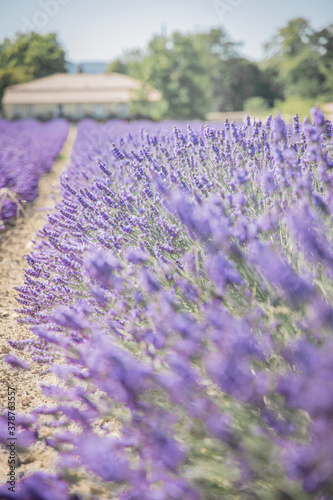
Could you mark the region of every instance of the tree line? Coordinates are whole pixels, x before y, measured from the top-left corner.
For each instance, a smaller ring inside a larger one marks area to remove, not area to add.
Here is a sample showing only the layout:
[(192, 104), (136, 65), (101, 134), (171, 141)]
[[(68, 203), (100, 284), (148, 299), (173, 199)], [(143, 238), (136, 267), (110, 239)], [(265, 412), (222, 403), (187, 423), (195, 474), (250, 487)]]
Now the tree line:
[[(265, 57), (258, 64), (241, 56), (240, 44), (231, 40), (222, 27), (213, 29), (208, 32), (183, 34), (176, 31), (168, 36), (155, 35), (145, 49), (137, 49), (126, 52), (110, 63), (106, 72), (119, 72), (142, 81), (142, 88), (132, 103), (133, 112), (137, 117), (150, 116), (156, 119), (168, 118), (175, 119), (204, 119), (208, 111), (242, 111), (250, 98), (258, 98), (265, 107), (272, 107), (276, 101), (291, 98), (333, 100), (333, 25), (331, 24), (320, 30), (314, 30), (306, 19), (296, 18), (277, 31), (265, 47)], [(0, 46), (0, 100), (7, 85), (24, 82), (58, 72), (65, 72), (65, 53), (54, 33), (44, 36), (34, 33), (17, 35), (14, 41), (6, 39)], [(151, 86), (161, 92), (162, 98), (152, 109), (146, 97)]]
[[(296, 17), (276, 32), (269, 42), (265, 44), (264, 59), (258, 63), (252, 62), (240, 55), (240, 44), (231, 40), (222, 28), (213, 29), (208, 33), (184, 34), (176, 32), (167, 37), (162, 35), (153, 37), (145, 50), (136, 50), (128, 52), (111, 62), (108, 68), (109, 72), (116, 71), (130, 75), (142, 81), (147, 87), (151, 86), (159, 90), (163, 97), (155, 111), (157, 116), (183, 119), (194, 118), (204, 118), (208, 111), (219, 111), (223, 112), (243, 110), (248, 99), (258, 97), (266, 108), (273, 107), (276, 101), (291, 98), (333, 100), (333, 24), (318, 31), (314, 30), (306, 19)], [(138, 110), (145, 111), (143, 95), (142, 100), (138, 100)]]

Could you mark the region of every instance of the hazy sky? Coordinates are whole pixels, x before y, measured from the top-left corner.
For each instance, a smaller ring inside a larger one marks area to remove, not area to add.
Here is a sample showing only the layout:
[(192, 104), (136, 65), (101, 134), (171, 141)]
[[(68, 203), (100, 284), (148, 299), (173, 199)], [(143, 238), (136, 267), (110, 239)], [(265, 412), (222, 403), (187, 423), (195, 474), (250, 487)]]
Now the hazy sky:
[(262, 57), (262, 46), (274, 33), (276, 29), (285, 25), (287, 21), (295, 17), (302, 16), (310, 20), (314, 28), (319, 28), (333, 22), (333, 0), (136, 0), (0, 0), (0, 41), (16, 32), (35, 30), (43, 34), (53, 31), (58, 32), (60, 40), (67, 52), (67, 59), (76, 62), (87, 60), (108, 61), (121, 54), (124, 49), (145, 46), (153, 34), (160, 33), (162, 29), (169, 33), (175, 30), (185, 31), (204, 30), (221, 26), (225, 28), (232, 40), (245, 42), (242, 49), (244, 55), (254, 60)]

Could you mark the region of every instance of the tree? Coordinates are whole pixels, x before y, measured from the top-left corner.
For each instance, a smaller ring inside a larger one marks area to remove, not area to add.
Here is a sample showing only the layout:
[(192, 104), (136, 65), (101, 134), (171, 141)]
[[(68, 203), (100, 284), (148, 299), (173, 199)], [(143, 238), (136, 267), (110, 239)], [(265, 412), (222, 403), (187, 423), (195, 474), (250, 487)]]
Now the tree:
[(126, 74), (127, 72), (127, 65), (119, 58), (117, 58), (111, 62), (108, 66), (105, 72), (108, 73), (106, 74), (117, 72), (115, 73)]
[(282, 61), (286, 59), (298, 56), (309, 41), (309, 37), (312, 35), (313, 31), (308, 21), (303, 18), (295, 18), (288, 22), (286, 26), (278, 30), (278, 31), (269, 42), (265, 44), (265, 49), (267, 56), (271, 59)]
[(297, 18), (288, 22), (286, 26), (279, 30), (272, 40), (266, 44), (266, 63), (267, 67), (273, 69), (277, 75), (277, 82), (284, 87), (284, 93), (286, 97), (290, 96), (297, 95), (303, 98), (316, 98), (320, 96), (333, 96), (333, 80), (332, 76), (333, 64), (333, 24), (319, 31), (313, 30), (308, 21), (303, 18)]
[(238, 57), (234, 57), (224, 61), (217, 61), (215, 65), (215, 76), (212, 80), (213, 87), (214, 105), (215, 110), (220, 111), (236, 111), (243, 110), (245, 101), (252, 97), (259, 96), (264, 98), (269, 106), (273, 106), (275, 99), (281, 97), (281, 93), (274, 82), (274, 75), (268, 71), (262, 71), (257, 64), (251, 62), (244, 58)]
[[(238, 49), (239, 44), (231, 41), (223, 29), (217, 28), (206, 33), (186, 34), (174, 33), (168, 37), (162, 36), (155, 36), (150, 42), (146, 51), (141, 53), (137, 51), (127, 54), (109, 64), (108, 71), (114, 71), (123, 72), (141, 81), (146, 88), (153, 87), (159, 90), (162, 95), (162, 101), (154, 107), (155, 117), (165, 117), (177, 119), (191, 119), (195, 118), (204, 119), (208, 111), (227, 111), (242, 110), (245, 102), (249, 97), (260, 96), (264, 98), (269, 105), (273, 105), (274, 99), (283, 97), (278, 87), (275, 83), (275, 70), (269, 69), (262, 70), (258, 65), (239, 56)], [(144, 114), (148, 107), (142, 92), (140, 98), (135, 104), (137, 114)]]
[(144, 56), (141, 61), (129, 64), (129, 74), (143, 82), (144, 85), (148, 85), (162, 92), (162, 99), (159, 105), (160, 117), (166, 116), (173, 119), (190, 119), (194, 118), (203, 119), (210, 107), (211, 91), (209, 76), (206, 71), (204, 58), (205, 54), (200, 46), (191, 35), (184, 35), (176, 32), (170, 37), (157, 36), (152, 39)]
[(272, 106), (275, 98), (281, 98), (281, 93), (274, 83), (274, 76), (272, 72), (266, 71), (262, 71), (257, 64), (251, 62), (246, 59), (239, 56), (238, 49), (240, 44), (231, 41), (223, 30), (219, 28), (206, 33), (194, 35), (202, 45), (205, 55), (204, 59), (207, 72), (210, 78), (210, 82), (212, 87), (212, 106), (215, 111), (232, 111), (243, 110), (244, 104), (247, 99), (254, 96), (260, 96), (266, 99), (268, 104)]
[(61, 73), (66, 72), (65, 65), (65, 52), (58, 41), (55, 33), (51, 33), (45, 36), (33, 32), (28, 34), (18, 34), (13, 42), (7, 38), (0, 46), (0, 100), (2, 99), (5, 89), (10, 85), (26, 82), (37, 78), (41, 78), (56, 73)]
[(319, 54), (320, 58), (321, 68), (320, 66), (321, 71), (324, 76), (323, 91), (325, 95), (329, 100), (333, 100), (333, 23), (324, 28), (324, 29), (314, 32), (312, 39), (312, 44), (316, 53)]
[(141, 49), (132, 49), (124, 52), (122, 56), (115, 59), (110, 63), (106, 69), (106, 74), (114, 72), (124, 74), (128, 74), (131, 66), (135, 65), (141, 62), (143, 58), (143, 53)]

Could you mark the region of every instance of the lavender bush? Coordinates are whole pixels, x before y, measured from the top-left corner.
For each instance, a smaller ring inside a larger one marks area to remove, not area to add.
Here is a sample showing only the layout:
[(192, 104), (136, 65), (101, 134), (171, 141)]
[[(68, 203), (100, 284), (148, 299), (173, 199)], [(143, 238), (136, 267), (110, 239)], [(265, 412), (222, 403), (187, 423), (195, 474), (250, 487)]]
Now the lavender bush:
[[(31, 417), (21, 417), (21, 446), (26, 446), (41, 438), (37, 427), (40, 413), (59, 430), (46, 442), (60, 453), (58, 476), (35, 474), (21, 482), (16, 496), (1, 488), (4, 498), (30, 499), (38, 489), (40, 498), (73, 499), (73, 485), (86, 475), (108, 494), (108, 498), (160, 500), (177, 499), (328, 499), (333, 489), (333, 342), (332, 278), (333, 274), (332, 232), (333, 196), (332, 126), (317, 108), (312, 110), (313, 121), (300, 125), (296, 115), (291, 129), (278, 117), (256, 122), (247, 117), (245, 124), (226, 123), (218, 129), (197, 124), (188, 127), (163, 125), (110, 123), (102, 126), (90, 121), (80, 122), (70, 167), (62, 178), (63, 196), (33, 252), (27, 257), (26, 284), (18, 289), (23, 323), (31, 324), (37, 340), (12, 344), (20, 349), (29, 348), (33, 359), (47, 366), (63, 380), (63, 386), (45, 386), (43, 391), (57, 402), (56, 407), (37, 409)], [(111, 431), (115, 419), (119, 426), (117, 433)], [(72, 430), (73, 422), (81, 431)]]
[(13, 122), (0, 120), (0, 190), (4, 191), (0, 199), (0, 220), (5, 222), (16, 216), (19, 210), (19, 206), (22, 201), (30, 202), (37, 198), (39, 177), (51, 168), (55, 158), (59, 153), (68, 135), (69, 125), (66, 121), (58, 119), (44, 124), (32, 119)]

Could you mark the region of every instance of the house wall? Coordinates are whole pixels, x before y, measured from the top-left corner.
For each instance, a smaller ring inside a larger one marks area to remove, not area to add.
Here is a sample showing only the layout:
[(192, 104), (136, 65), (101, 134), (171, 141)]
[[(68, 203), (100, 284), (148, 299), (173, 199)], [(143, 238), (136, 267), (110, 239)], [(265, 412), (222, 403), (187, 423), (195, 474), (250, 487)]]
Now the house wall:
[(324, 112), (326, 119), (333, 121), (333, 103), (327, 103), (323, 105), (322, 108)]
[(54, 105), (50, 104), (23, 104), (19, 105), (9, 104), (5, 104), (4, 109), (6, 118), (10, 119), (25, 118), (35, 118), (50, 119), (56, 116), (56, 110)]
[(130, 115), (129, 107), (127, 103), (82, 103), (80, 104), (24, 104), (20, 105), (6, 104), (4, 106), (5, 114), (8, 119), (26, 118), (51, 119), (60, 116), (64, 117), (70, 120), (79, 120), (85, 117), (89, 117), (102, 120), (111, 117), (128, 118)]

